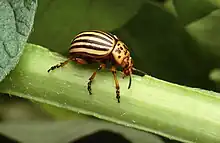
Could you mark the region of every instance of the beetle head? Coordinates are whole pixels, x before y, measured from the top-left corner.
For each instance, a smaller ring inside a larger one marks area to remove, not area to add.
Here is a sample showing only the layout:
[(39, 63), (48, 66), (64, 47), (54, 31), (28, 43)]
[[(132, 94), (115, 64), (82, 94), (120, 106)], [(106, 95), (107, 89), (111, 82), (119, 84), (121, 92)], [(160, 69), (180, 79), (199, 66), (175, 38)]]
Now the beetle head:
[(121, 64), (121, 65), (123, 69), (122, 69), (124, 74), (123, 77), (123, 78), (127, 76), (131, 77), (130, 78), (128, 89), (130, 88), (131, 84), (131, 78), (133, 66), (133, 61), (131, 57), (129, 56), (128, 56), (124, 58)]
[(128, 75), (132, 74), (133, 61), (131, 57), (125, 57), (122, 62), (121, 65), (123, 69), (123, 72), (125, 76), (130, 76)]
[(130, 76), (130, 79), (128, 89), (130, 88), (131, 84), (131, 76), (133, 72), (136, 72), (143, 76), (147, 74), (146, 72), (145, 74), (145, 72), (135, 68), (133, 64), (133, 61), (131, 57), (129, 56), (125, 58), (124, 59), (121, 64), (121, 65), (123, 69), (123, 78), (127, 76)]

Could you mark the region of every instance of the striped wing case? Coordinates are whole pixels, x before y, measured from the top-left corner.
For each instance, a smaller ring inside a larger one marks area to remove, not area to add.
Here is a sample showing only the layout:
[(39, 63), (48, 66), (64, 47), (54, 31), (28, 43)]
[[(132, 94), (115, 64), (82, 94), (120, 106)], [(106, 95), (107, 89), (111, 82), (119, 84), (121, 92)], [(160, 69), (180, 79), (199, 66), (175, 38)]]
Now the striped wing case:
[(69, 53), (73, 55), (80, 55), (84, 57), (88, 57), (97, 59), (105, 57), (109, 55), (113, 49), (117, 39), (112, 35), (111, 34), (100, 31), (96, 31), (94, 30), (92, 31), (87, 31), (79, 33), (73, 40), (71, 43), (71, 46), (69, 50)]

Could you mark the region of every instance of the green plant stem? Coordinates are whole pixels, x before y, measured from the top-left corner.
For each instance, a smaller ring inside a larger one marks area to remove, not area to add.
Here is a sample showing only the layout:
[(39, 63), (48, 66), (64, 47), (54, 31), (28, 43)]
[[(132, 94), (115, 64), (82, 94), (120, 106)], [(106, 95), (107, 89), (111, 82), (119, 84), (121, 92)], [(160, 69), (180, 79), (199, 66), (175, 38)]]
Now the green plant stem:
[(21, 97), (67, 109), (80, 113), (94, 116), (98, 118), (103, 119), (142, 130), (151, 132), (173, 139), (186, 142), (213, 143), (220, 142), (220, 99), (217, 93), (185, 87), (159, 80), (150, 76), (141, 77), (139, 76), (133, 76), (131, 89), (127, 89), (129, 78), (122, 79), (120, 73), (118, 73), (118, 79), (120, 84), (121, 98), (121, 103), (117, 103), (115, 96), (115, 87), (113, 77), (111, 72), (99, 71), (92, 85), (92, 90), (93, 94), (89, 96), (87, 89), (87, 82), (92, 73), (96, 69), (87, 68), (87, 65), (78, 65), (72, 62), (61, 68), (55, 70), (49, 73), (47, 71), (50, 67), (66, 59), (39, 46), (28, 44), (25, 48), (24, 52), (16, 68), (0, 83), (0, 91)]

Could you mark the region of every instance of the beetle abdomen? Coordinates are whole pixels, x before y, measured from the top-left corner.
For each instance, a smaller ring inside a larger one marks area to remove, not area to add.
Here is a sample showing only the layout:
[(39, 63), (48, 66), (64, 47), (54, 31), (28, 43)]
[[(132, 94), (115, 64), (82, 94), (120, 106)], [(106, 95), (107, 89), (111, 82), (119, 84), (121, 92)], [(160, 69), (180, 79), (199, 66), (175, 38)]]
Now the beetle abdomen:
[(114, 47), (115, 43), (115, 38), (110, 35), (110, 34), (99, 31), (86, 31), (79, 34), (75, 37), (71, 43), (71, 48), (69, 49), (69, 53), (71, 54), (82, 55), (86, 57), (99, 58), (101, 58), (110, 54)]

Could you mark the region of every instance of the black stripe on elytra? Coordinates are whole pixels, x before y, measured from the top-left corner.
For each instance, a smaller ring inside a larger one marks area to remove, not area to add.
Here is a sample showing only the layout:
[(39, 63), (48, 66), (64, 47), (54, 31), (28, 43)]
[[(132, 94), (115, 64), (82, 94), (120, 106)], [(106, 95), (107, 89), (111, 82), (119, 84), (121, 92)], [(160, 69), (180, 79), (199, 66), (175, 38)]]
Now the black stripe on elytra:
[(104, 35), (113, 40), (115, 40), (115, 39), (113, 35), (113, 34), (106, 32), (95, 30), (92, 31), (98, 33), (99, 33)]
[(112, 43), (111, 45), (97, 41), (93, 40), (85, 39), (81, 39), (77, 40), (77, 39), (73, 41), (72, 44), (74, 44), (80, 42), (88, 43), (95, 44), (102, 46), (104, 46), (108, 48), (111, 48), (112, 47)]
[[(85, 58), (85, 56), (89, 56), (94, 57), (97, 59), (99, 58), (102, 59), (105, 55), (106, 57), (107, 53), (102, 55), (93, 54), (85, 52), (81, 51), (83, 52), (71, 52), (75, 54), (73, 55), (81, 55), (78, 57), (83, 56), (81, 57)], [(71, 53), (70, 52), (70, 54), (71, 54)]]
[(109, 51), (109, 47), (108, 49), (101, 48), (94, 46), (86, 45), (80, 44), (82, 45), (75, 45), (73, 44), (70, 49), (70, 50), (74, 48), (80, 48), (91, 49), (99, 51)]
[[(101, 33), (101, 34), (105, 36), (94, 35), (96, 34), (82, 34), (75, 37), (74, 39), (76, 39), (80, 37), (87, 36), (95, 37), (103, 40), (111, 44), (113, 44), (113, 41), (108, 39), (108, 38), (103, 37), (106, 36), (106, 37), (110, 37), (105, 35), (105, 34)], [(74, 41), (73, 39), (72, 43)], [(112, 39), (111, 36), (110, 38)], [(97, 33), (98, 33), (98, 32), (97, 31)]]

